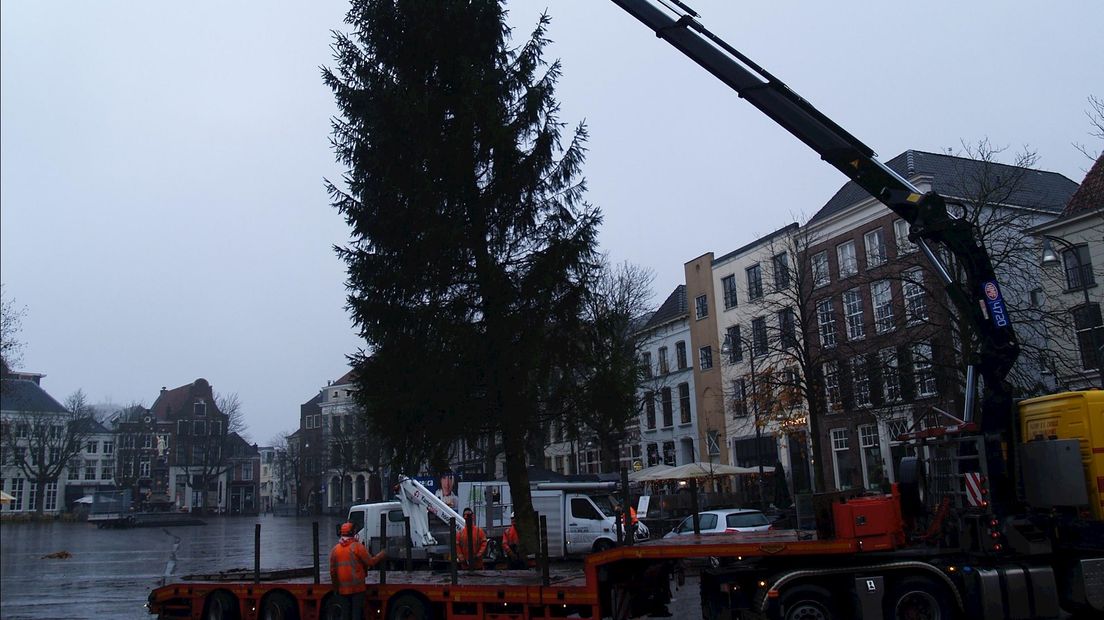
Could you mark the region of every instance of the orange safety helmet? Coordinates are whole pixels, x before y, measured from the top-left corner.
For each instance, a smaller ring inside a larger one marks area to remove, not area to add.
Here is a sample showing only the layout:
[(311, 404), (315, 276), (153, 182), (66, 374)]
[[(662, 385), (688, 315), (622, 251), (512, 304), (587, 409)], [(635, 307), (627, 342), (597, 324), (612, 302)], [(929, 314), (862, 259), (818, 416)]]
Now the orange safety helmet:
[(340, 535), (345, 536), (350, 536), (354, 534), (354, 524), (350, 522), (346, 522), (341, 525), (340, 531)]

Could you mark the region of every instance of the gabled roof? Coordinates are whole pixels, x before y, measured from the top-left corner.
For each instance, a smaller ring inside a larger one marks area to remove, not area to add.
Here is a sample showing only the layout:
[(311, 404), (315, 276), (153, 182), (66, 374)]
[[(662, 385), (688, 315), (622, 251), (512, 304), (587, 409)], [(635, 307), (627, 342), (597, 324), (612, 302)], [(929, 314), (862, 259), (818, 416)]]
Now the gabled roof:
[(1096, 161), (1083, 180), (1080, 186), (1070, 199), (1062, 215), (1068, 216), (1099, 209), (1104, 209), (1104, 153)]
[(236, 446), (240, 452), (240, 456), (235, 458), (259, 456), (259, 451), (256, 445), (250, 443), (235, 432), (231, 432), (227, 434), (225, 441), (225, 446), (231, 449), (231, 454), (238, 453), (232, 449)]
[(38, 413), (66, 413), (67, 409), (33, 381), (21, 379), (3, 379), (0, 391), (0, 410), (4, 411)]
[[(941, 195), (964, 198), (977, 194), (977, 179), (989, 176), (1004, 177), (1026, 173), (1022, 181), (1008, 199), (1009, 204), (1048, 211), (1057, 215), (1065, 207), (1079, 185), (1061, 174), (954, 156), (914, 150), (908, 150), (885, 163), (888, 167), (907, 179), (919, 175), (930, 176), (932, 180), (932, 189)], [(843, 210), (870, 197), (868, 193), (853, 182), (848, 182), (811, 218), (810, 222), (818, 221)]]
[(341, 385), (350, 384), (354, 382), (355, 378), (355, 369), (351, 369), (348, 371), (338, 379), (334, 381), (331, 385)]
[(93, 418), (89, 417), (76, 420), (72, 425), (74, 432), (90, 435), (101, 434), (107, 434), (111, 432), (100, 422)]
[(215, 401), (211, 385), (204, 378), (198, 378), (192, 383), (172, 389), (163, 389), (151, 407), (150, 410), (157, 420), (166, 421), (182, 416), (192, 416), (194, 402), (201, 399), (207, 404), (207, 415), (222, 415)]
[(646, 330), (664, 324), (672, 320), (680, 318), (688, 315), (688, 308), (686, 288), (684, 284), (679, 284), (672, 292), (659, 308), (654, 312), (649, 320), (643, 325), (642, 329)]

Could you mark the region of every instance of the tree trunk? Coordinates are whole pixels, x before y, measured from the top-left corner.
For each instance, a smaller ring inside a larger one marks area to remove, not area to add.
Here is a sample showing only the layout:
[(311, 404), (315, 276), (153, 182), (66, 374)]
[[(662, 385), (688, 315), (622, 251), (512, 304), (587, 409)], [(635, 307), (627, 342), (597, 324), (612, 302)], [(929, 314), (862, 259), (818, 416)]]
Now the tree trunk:
[(41, 516), (44, 514), (45, 494), (47, 483), (43, 478), (34, 483), (37, 489), (36, 493), (35, 512), (37, 516)]
[(503, 445), (505, 456), (506, 477), (509, 483), (519, 535), (519, 552), (523, 558), (538, 550), (538, 523), (532, 503), (524, 445), (525, 436), (524, 429), (515, 416), (503, 416)]

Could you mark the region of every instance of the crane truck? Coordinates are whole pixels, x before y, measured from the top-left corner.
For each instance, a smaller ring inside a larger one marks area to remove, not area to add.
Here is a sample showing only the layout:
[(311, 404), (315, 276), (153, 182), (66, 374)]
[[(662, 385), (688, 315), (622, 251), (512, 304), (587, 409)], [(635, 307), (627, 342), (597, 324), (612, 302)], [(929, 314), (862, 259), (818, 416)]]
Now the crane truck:
[[(704, 618), (767, 617), (787, 620), (842, 618), (973, 618), (983, 620), (1104, 614), (1104, 392), (1070, 392), (1015, 402), (1006, 378), (1020, 350), (989, 256), (972, 225), (949, 214), (945, 197), (923, 191), (877, 160), (873, 151), (757, 64), (704, 27), (696, 13), (679, 0), (611, 0), (819, 154), (826, 161), (909, 223), (911, 240), (918, 245), (960, 315), (969, 323), (965, 402), (962, 414), (948, 424), (906, 433), (900, 483), (887, 494), (836, 501), (818, 520), (818, 536), (796, 531), (680, 537), (615, 548), (588, 556), (581, 571), (539, 575), (525, 572), (468, 574), (454, 583), (433, 575), (404, 573), (369, 577), (369, 615), (390, 618), (624, 618), (666, 614), (671, 584), (679, 582), (685, 559), (714, 559), (701, 573), (700, 594)], [(221, 599), (234, 617), (322, 617), (332, 606), (328, 588), (317, 584), (187, 584), (166, 585), (150, 594), (150, 611), (163, 616), (203, 617)], [(951, 271), (940, 255), (951, 256), (959, 269)]]

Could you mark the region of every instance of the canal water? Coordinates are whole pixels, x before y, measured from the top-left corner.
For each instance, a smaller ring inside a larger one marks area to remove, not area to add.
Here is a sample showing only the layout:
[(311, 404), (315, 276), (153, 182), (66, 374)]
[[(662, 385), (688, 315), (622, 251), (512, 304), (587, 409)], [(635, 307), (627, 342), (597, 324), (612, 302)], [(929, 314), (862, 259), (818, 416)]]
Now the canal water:
[[(301, 568), (313, 565), (312, 522), (319, 521), (322, 581), (328, 581), (326, 564), (329, 550), (336, 540), (337, 517), (280, 517), (265, 515), (258, 517), (204, 517), (206, 525), (101, 530), (85, 522), (18, 523), (0, 522), (0, 616), (3, 620), (90, 618), (150, 618), (144, 606), (152, 588), (181, 579), (183, 575), (253, 567), (255, 524), (261, 524), (261, 569)], [(63, 558), (49, 558), (51, 554), (69, 555)]]

